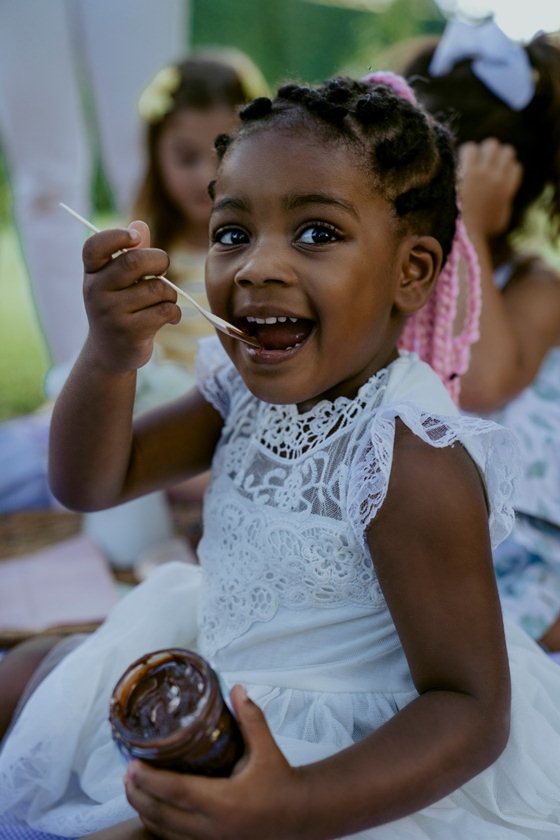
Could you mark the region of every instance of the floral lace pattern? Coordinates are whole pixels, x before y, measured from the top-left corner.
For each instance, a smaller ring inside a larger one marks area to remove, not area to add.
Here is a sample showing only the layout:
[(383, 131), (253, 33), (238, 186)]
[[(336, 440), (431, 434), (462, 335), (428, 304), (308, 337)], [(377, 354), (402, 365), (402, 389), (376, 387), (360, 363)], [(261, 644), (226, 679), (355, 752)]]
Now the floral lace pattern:
[[(226, 420), (220, 445), (215, 457), (212, 481), (205, 500), (205, 519), (213, 524), (206, 528), (198, 551), (206, 573), (201, 647), (209, 655), (246, 631), (254, 621), (267, 621), (273, 617), (281, 605), (296, 609), (352, 603), (374, 607), (382, 601), (369, 554), (360, 546), (348, 524), (345, 510), (348, 484), (348, 452), (355, 449), (362, 429), (383, 397), (388, 371), (383, 371), (363, 386), (355, 400), (341, 398), (333, 403), (325, 401), (300, 416), (293, 406), (262, 404), (249, 396), (231, 397), (236, 409)], [(225, 405), (227, 401), (218, 395), (216, 404)]]
[(518, 475), (517, 461), (510, 457), (513, 449), (513, 439), (510, 433), (491, 422), (474, 418), (445, 416), (438, 417), (420, 410), (415, 404), (404, 402), (382, 408), (371, 421), (370, 439), (366, 441), (354, 462), (350, 483), (348, 510), (350, 519), (357, 534), (365, 546), (365, 530), (383, 503), (387, 490), (391, 469), (396, 417), (400, 418), (414, 434), (432, 446), (440, 448), (486, 436), (488, 441), (478, 447), (483, 460), (478, 465), (485, 478), (486, 488), (491, 507), (489, 521), (490, 535), (493, 545), (497, 545), (510, 533), (514, 520), (514, 513), (511, 504)]
[[(490, 528), (494, 542), (499, 542), (510, 530), (513, 516), (510, 505), (514, 474), (511, 460), (496, 451), (502, 446), (510, 453), (511, 435), (490, 422), (459, 416), (434, 416), (413, 403), (385, 404), (392, 366), (380, 371), (361, 387), (355, 399), (340, 398), (321, 402), (301, 415), (294, 406), (261, 403), (248, 392), (226, 358), (213, 355), (216, 372), (198, 383), (203, 393), (225, 416), (224, 428), (213, 466), (213, 476), (205, 501), (205, 528), (199, 551), (205, 579), (201, 648), (209, 656), (246, 632), (255, 621), (269, 621), (281, 606), (297, 609), (355, 604), (375, 609), (385, 604), (365, 539), (365, 531), (384, 501), (391, 470), (396, 415), (427, 444), (440, 447), (469, 441), (485, 478), (491, 506)], [(435, 377), (429, 368), (422, 365), (422, 376)], [(479, 446), (472, 440), (485, 437), (489, 439)]]

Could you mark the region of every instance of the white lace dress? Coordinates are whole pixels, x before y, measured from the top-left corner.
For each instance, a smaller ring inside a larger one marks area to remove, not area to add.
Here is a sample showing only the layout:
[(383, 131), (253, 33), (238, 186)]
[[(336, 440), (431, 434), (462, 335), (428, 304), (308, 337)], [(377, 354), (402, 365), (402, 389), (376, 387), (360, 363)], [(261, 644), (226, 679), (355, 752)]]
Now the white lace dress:
[[(405, 354), (363, 386), (355, 399), (321, 403), (302, 415), (294, 407), (263, 404), (250, 395), (214, 339), (203, 345), (200, 386), (204, 394), (225, 417), (205, 506), (205, 534), (199, 550), (203, 568), (171, 563), (159, 568), (117, 606), (103, 627), (60, 663), (33, 693), (0, 753), (0, 799), (3, 809), (39, 828), (67, 836), (80, 836), (132, 816), (122, 790), (123, 763), (110, 739), (106, 710), (112, 686), (130, 661), (144, 652), (168, 645), (198, 646), (229, 683), (241, 680), (264, 711), (278, 743), (293, 764), (309, 762), (344, 748), (382, 724), (417, 696), (398, 637), (364, 541), (364, 530), (383, 502), (390, 476), (395, 416), (399, 416), (417, 435), (435, 447), (463, 441), (485, 476), (492, 511), (490, 525), (494, 542), (503, 538), (511, 526), (511, 453), (509, 433), (487, 422), (459, 416), (435, 374), (414, 356)], [(508, 628), (513, 688), (512, 730), (507, 749), (494, 765), (436, 804), (409, 817), (359, 834), (373, 840), (498, 840), (560, 837), (560, 671), (520, 629)]]

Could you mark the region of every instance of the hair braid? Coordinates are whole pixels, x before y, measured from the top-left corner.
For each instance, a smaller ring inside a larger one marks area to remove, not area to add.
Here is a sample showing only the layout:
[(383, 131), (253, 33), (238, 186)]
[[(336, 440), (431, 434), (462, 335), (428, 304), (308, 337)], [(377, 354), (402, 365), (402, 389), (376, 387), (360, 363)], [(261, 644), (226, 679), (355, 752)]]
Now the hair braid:
[[(405, 349), (413, 349), (423, 360), (428, 362), (440, 377), (454, 400), (458, 403), (460, 388), (460, 378), (468, 369), (471, 345), (478, 340), (481, 303), (480, 270), (477, 257), (462, 220), (459, 216), (456, 221), (451, 250), (439, 277), (433, 294), (427, 304), (410, 319), (400, 337), (399, 346)], [(457, 313), (457, 304), (459, 293), (459, 264), (462, 255), (466, 264), (467, 298), (467, 310), (462, 331), (456, 337), (453, 332)], [(402, 78), (391, 73), (373, 73), (366, 80), (375, 83), (384, 83), (391, 87), (408, 102), (416, 104), (416, 98), (411, 88)], [(423, 191), (413, 189), (401, 196), (401, 212), (406, 212), (431, 197), (426, 193), (437, 194), (440, 186), (436, 177)], [(436, 128), (441, 158), (447, 157), (447, 164), (451, 154), (450, 145), (442, 139), (442, 126)]]

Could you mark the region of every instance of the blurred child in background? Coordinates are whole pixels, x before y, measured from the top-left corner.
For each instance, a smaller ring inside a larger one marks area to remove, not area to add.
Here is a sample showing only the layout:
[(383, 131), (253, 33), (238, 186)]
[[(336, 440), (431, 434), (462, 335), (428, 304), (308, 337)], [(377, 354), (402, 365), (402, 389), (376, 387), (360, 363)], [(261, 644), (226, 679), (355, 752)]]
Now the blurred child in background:
[[(139, 111), (146, 124), (147, 166), (133, 209), (132, 217), (144, 219), (150, 226), (154, 246), (166, 250), (170, 257), (168, 276), (203, 306), (208, 307), (204, 286), (204, 262), (208, 248), (208, 226), (211, 208), (208, 186), (216, 171), (215, 137), (235, 128), (238, 107), (251, 99), (268, 93), (268, 87), (260, 71), (247, 55), (233, 48), (215, 48), (195, 52), (180, 63), (163, 68), (143, 92), (139, 102)], [(188, 390), (194, 382), (194, 366), (199, 338), (212, 332), (212, 326), (188, 303), (183, 308), (180, 324), (168, 326), (159, 333), (152, 364), (143, 369), (139, 380), (136, 405), (138, 411)], [(160, 363), (176, 363), (162, 368)]]
[(482, 275), (482, 311), (479, 342), (473, 347), (469, 372), (462, 378), (461, 405), (468, 411), (491, 413), (494, 418), (517, 433), (525, 462), (516, 501), (517, 521), (512, 537), (496, 551), (495, 561), (504, 609), (537, 639), (552, 650), (560, 650), (560, 352), (560, 274), (553, 261), (526, 244), (535, 208), (540, 208), (551, 246), (560, 228), (560, 42), (557, 34), (539, 34), (525, 46), (510, 41), (491, 19), (475, 25), (453, 19), (441, 39), (426, 43), (404, 67), (399, 67), (411, 82), (419, 99), (433, 113), (451, 123), (459, 148), (462, 208), (467, 229), (477, 251)]

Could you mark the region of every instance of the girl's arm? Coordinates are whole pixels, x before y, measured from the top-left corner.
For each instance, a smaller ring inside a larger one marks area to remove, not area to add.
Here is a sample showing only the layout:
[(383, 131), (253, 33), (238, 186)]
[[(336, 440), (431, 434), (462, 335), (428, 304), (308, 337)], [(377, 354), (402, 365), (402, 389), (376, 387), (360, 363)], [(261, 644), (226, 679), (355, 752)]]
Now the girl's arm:
[(391, 478), (387, 498), (369, 530), (369, 541), (379, 580), (396, 625), (419, 697), (367, 738), (325, 760), (297, 768), (290, 767), (274, 745), (261, 712), (236, 689), (233, 699), (249, 750), (231, 780), (208, 780), (158, 771), (137, 762), (131, 766), (126, 788), (130, 800), (150, 829), (156, 827), (163, 838), (249, 837), (333, 839), (411, 814), (455, 790), (493, 762), (503, 750), (508, 737), (510, 692), (507, 656), (491, 558), (484, 491), (477, 469), (462, 446), (434, 450), (398, 423)]
[(551, 347), (560, 341), (560, 274), (539, 259), (519, 261), (506, 287), (501, 290), (495, 286), (493, 278), (494, 267), (491, 250), (492, 239), (507, 229), (513, 199), (520, 185), (522, 171), (512, 147), (489, 138), (480, 144), (468, 143), (460, 148), (462, 212), (467, 229), (478, 256), (481, 270), (482, 306), (480, 325), (480, 340), (472, 347), (470, 367), (461, 382), (461, 406), (468, 411), (489, 411), (500, 407), (532, 382), (545, 355)]
[[(133, 409), (136, 385), (136, 370), (150, 359), (155, 333), (164, 323), (176, 323), (180, 317), (175, 292), (160, 280), (145, 280), (145, 276), (165, 273), (168, 261), (164, 252), (149, 248), (149, 234), (144, 223), (135, 223), (138, 230), (109, 230), (91, 237), (84, 246), (84, 297), (90, 326), (85, 345), (56, 403), (51, 422), (49, 480), (56, 497), (68, 507), (80, 510), (94, 510), (114, 505), (208, 468), (221, 426), (219, 414), (196, 392), (171, 405), (155, 410), (133, 422)], [(124, 249), (130, 249), (115, 258), (110, 256)]]

